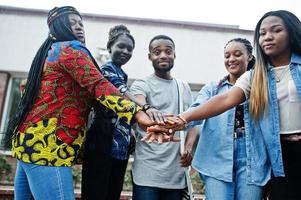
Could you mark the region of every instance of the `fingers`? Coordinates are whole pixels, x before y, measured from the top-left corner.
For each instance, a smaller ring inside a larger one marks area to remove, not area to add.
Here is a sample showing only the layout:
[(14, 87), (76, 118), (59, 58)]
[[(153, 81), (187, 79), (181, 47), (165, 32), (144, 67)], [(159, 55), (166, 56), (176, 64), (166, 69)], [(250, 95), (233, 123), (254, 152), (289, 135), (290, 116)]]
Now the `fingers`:
[(150, 111), (150, 109), (146, 111), (146, 113), (153, 122), (157, 121), (156, 120), (153, 112)]
[(165, 124), (166, 121), (167, 123), (167, 119), (164, 118), (163, 114), (159, 112), (158, 115), (159, 120), (161, 124)]
[(159, 133), (151, 132), (147, 132), (147, 134), (140, 140), (143, 141), (144, 141), (148, 143), (153, 143), (151, 142), (156, 141), (160, 144), (164, 142), (165, 142), (166, 139), (164, 138), (163, 134)]
[(180, 164), (182, 167), (186, 167), (190, 166), (193, 158), (191, 153), (188, 151), (186, 151), (182, 156), (181, 154)]
[(163, 125), (165, 124), (165, 120), (162, 113), (156, 109), (152, 108), (150, 110), (149, 108), (146, 112), (150, 117), (152, 120), (156, 121), (157, 124)]
[(165, 127), (166, 128), (173, 129), (175, 131), (181, 130), (185, 129), (185, 123), (177, 117), (167, 117), (167, 121)]
[(143, 137), (142, 137), (141, 141), (148, 141), (151, 136), (151, 134), (147, 134)]
[(163, 142), (163, 136), (164, 138), (163, 134), (159, 134), (157, 140), (158, 138), (158, 144), (162, 144)]
[(151, 135), (150, 139), (146, 142), (151, 143), (156, 140), (158, 141), (158, 135), (154, 134), (152, 135)]
[(156, 123), (160, 125), (164, 125), (165, 123), (163, 118), (161, 117), (161, 113), (157, 112), (152, 113), (154, 114), (154, 116)]
[(164, 133), (168, 135), (170, 135), (174, 134), (174, 132), (178, 130), (182, 130), (185, 128), (181, 127), (180, 127), (176, 125), (167, 125), (167, 124), (163, 126), (161, 125), (157, 125), (151, 126), (147, 128), (147, 131), (152, 132), (160, 132)]
[(180, 140), (180, 138), (172, 135), (168, 135), (164, 133), (153, 132), (149, 132), (149, 130), (146, 135), (140, 140), (143, 141), (144, 141), (148, 143), (152, 143), (152, 142), (156, 141), (160, 144), (167, 142), (179, 142)]
[(169, 124), (174, 125), (172, 124), (177, 124), (178, 122), (175, 116), (171, 115), (173, 116), (169, 115), (164, 115), (164, 116), (166, 119), (168, 123)]
[(166, 142), (179, 142), (181, 138), (174, 136), (174, 129), (170, 128), (172, 126), (164, 125), (165, 126), (159, 125), (152, 125), (154, 126), (149, 126), (146, 131), (147, 131), (147, 134), (140, 140), (149, 143), (156, 141), (160, 144)]
[(175, 115), (173, 114), (164, 114), (164, 117), (175, 117)]
[(165, 133), (170, 134), (170, 130), (169, 129), (164, 127), (165, 126), (155, 125), (153, 126), (151, 126), (147, 128), (147, 132), (154, 132)]

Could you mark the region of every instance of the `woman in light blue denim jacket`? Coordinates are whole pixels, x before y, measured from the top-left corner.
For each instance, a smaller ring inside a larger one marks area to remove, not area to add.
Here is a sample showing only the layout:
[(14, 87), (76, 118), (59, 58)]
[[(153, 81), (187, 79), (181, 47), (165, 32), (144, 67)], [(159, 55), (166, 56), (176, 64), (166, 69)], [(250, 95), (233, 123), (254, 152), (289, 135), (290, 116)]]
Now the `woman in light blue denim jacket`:
[[(246, 106), (246, 113), (250, 113), (251, 116), (245, 116), (245, 124), (247, 155), (247, 181), (259, 185), (265, 184), (271, 177), (270, 186), (270, 200), (294, 200), (301, 199), (301, 191), (299, 187), (301, 178), (301, 83), (301, 22), (293, 13), (282, 10), (267, 12), (259, 21), (256, 26), (255, 33), (255, 43), (256, 63), (253, 71), (247, 72), (238, 79), (235, 85), (232, 89), (225, 93), (217, 95), (201, 106), (199, 106), (176, 117), (172, 120), (179, 122), (173, 128), (173, 130), (183, 129), (185, 124), (192, 121), (209, 118), (219, 114), (247, 100), (249, 101), (249, 108)], [(148, 140), (151, 136), (154, 141), (154, 135), (158, 136), (160, 131), (169, 132), (171, 127), (159, 127), (158, 126), (147, 129), (151, 133), (143, 140)]]
[[(211, 200), (218, 200), (222, 199), (229, 200), (239, 199), (250, 200), (260, 200), (262, 197), (262, 188), (260, 185), (250, 184), (247, 181), (247, 170), (246, 159), (247, 161), (244, 115), (244, 108), (246, 105), (241, 104), (217, 116), (208, 119), (204, 121), (193, 121), (191, 125), (199, 124), (203, 122), (203, 127), (201, 131), (200, 138), (195, 153), (192, 166), (199, 172), (205, 184), (206, 199)], [(224, 50), (224, 64), (229, 74), (222, 79), (219, 83), (213, 82), (205, 85), (200, 92), (196, 100), (189, 109), (193, 109), (197, 106), (202, 105), (212, 97), (225, 92), (232, 88), (236, 81), (247, 69), (251, 69), (254, 65), (255, 59), (252, 53), (253, 48), (251, 44), (248, 40), (240, 38), (235, 38), (226, 43)]]

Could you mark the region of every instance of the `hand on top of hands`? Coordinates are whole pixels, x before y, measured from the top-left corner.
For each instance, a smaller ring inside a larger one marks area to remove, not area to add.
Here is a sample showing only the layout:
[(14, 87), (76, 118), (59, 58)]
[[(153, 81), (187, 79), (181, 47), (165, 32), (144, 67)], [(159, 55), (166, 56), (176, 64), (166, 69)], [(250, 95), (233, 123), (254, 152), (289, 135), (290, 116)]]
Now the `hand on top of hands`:
[(156, 109), (155, 108), (151, 108), (146, 111), (147, 112), (143, 112), (141, 111), (136, 113), (135, 117), (139, 125), (143, 130), (147, 131), (147, 133), (142, 139), (142, 141), (145, 141), (149, 143), (156, 141), (159, 143), (168, 142), (177, 142), (181, 140), (173, 135), (175, 131), (181, 130), (185, 129), (186, 122), (177, 116), (171, 115), (164, 115)]
[(150, 126), (147, 129), (147, 133), (142, 139), (142, 141), (145, 141), (149, 143), (156, 141), (159, 143), (168, 142), (172, 142), (170, 141), (176, 142), (180, 141), (180, 139), (176, 137), (173, 136), (174, 132), (179, 130), (183, 130), (185, 127), (186, 123), (178, 117), (173, 115), (165, 115), (166, 123), (164, 124), (158, 124)]
[(165, 116), (165, 115), (155, 108), (151, 107), (153, 108), (150, 108), (145, 111), (146, 113), (152, 121), (157, 123), (158, 124), (164, 125), (167, 120)]

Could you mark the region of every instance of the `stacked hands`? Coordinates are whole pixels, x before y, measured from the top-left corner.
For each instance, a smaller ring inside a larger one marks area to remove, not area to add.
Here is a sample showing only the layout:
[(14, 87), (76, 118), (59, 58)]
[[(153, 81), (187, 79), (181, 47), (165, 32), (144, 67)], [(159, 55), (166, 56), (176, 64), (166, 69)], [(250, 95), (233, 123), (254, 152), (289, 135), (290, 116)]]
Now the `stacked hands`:
[(147, 127), (147, 133), (142, 139), (142, 141), (145, 141), (149, 143), (156, 141), (160, 144), (164, 142), (179, 142), (181, 138), (174, 136), (175, 131), (185, 130), (187, 124), (186, 120), (179, 115), (178, 116), (172, 115), (163, 115), (164, 117), (164, 121), (162, 124), (161, 122), (151, 126)]
[[(156, 141), (160, 144), (166, 142), (179, 142), (180, 140), (181, 139), (173, 134), (177, 131), (183, 130), (186, 128), (187, 122), (184, 118), (179, 115), (177, 116), (168, 114), (168, 115), (162, 113), (154, 108), (152, 108), (145, 111), (145, 112), (150, 120), (152, 121), (152, 123), (147, 125), (148, 126), (142, 125), (139, 121), (139, 116), (137, 120), (137, 121), (140, 127), (146, 130), (146, 135), (140, 140), (149, 143), (153, 143), (151, 142)], [(181, 155), (180, 163), (182, 167), (185, 167), (190, 166), (192, 159), (191, 149), (189, 149), (185, 148), (184, 152)]]

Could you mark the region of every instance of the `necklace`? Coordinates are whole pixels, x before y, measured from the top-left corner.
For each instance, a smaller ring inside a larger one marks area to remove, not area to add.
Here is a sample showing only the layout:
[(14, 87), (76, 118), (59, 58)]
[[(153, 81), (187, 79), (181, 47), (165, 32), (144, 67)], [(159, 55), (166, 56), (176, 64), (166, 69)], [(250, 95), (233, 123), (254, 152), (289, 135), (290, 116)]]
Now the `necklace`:
[(280, 68), (276, 70), (275, 71), (275, 78), (277, 83), (279, 83), (287, 73), (289, 69), (289, 66), (285, 66)]

